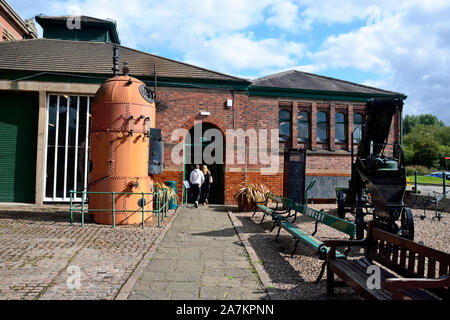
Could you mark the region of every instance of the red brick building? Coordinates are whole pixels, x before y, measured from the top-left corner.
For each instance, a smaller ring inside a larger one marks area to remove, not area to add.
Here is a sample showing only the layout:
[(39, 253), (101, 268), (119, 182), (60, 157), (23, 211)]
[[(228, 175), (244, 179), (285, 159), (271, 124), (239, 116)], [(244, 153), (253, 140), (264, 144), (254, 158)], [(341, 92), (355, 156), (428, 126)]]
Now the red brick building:
[[(197, 141), (187, 141), (183, 135), (172, 137), (176, 129), (192, 130), (196, 124), (202, 123), (203, 129), (216, 128), (220, 134), (225, 146), (235, 146), (234, 158), (243, 153), (246, 161), (242, 163), (230, 162), (231, 155), (224, 152), (222, 156), (215, 154), (223, 162), (209, 166), (214, 178), (212, 203), (234, 204), (233, 195), (241, 183), (258, 182), (264, 183), (275, 193), (282, 193), (283, 178), (283, 148), (307, 148), (307, 182), (314, 177), (318, 180), (309, 197), (317, 200), (333, 198), (335, 186), (346, 186), (350, 175), (352, 131), (363, 124), (365, 101), (372, 97), (394, 97), (405, 99), (403, 94), (365, 86), (340, 80), (297, 71), (290, 71), (265, 77), (251, 81), (119, 46), (120, 63), (127, 62), (131, 75), (157, 88), (157, 127), (161, 128), (165, 141), (164, 170), (162, 174), (154, 177), (155, 181), (176, 180), (180, 198), (183, 192), (182, 183), (188, 174), (195, 155), (189, 154), (189, 147), (193, 145), (206, 150), (209, 142), (207, 138)], [(112, 47), (120, 41), (104, 40), (97, 34), (114, 34), (115, 24), (108, 21), (95, 21), (87, 17), (80, 19), (82, 26), (79, 32), (89, 32), (89, 25), (95, 24), (97, 37), (90, 37), (94, 33), (76, 34), (78, 41), (70, 40), (71, 33), (55, 30), (55, 20), (64, 21), (67, 17), (39, 18), (48, 38), (0, 43), (0, 119), (0, 137), (11, 137), (10, 132), (18, 130), (24, 133), (15, 140), (9, 139), (0, 153), (12, 158), (2, 164), (10, 169), (0, 172), (0, 201), (36, 202), (68, 202), (68, 190), (85, 188), (87, 184), (87, 173), (89, 117), (93, 96), (102, 82), (112, 76)], [(251, 162), (252, 157), (266, 151), (258, 136), (258, 149), (251, 149), (251, 136), (238, 143), (226, 134), (228, 130), (259, 133), (266, 128), (270, 143), (270, 130), (280, 128), (280, 134), (275, 140), (280, 140), (277, 173), (267, 175), (261, 173), (261, 168), (270, 166)], [(401, 140), (401, 115), (397, 115), (392, 124), (390, 142)], [(45, 21), (52, 21), (52, 32), (46, 32)], [(174, 147), (182, 161), (177, 162), (172, 156)], [(14, 173), (29, 172), (20, 179), (15, 178)], [(28, 154), (16, 155), (26, 149)], [(61, 29), (67, 24), (60, 22)], [(53, 38), (52, 34), (58, 35), (58, 39)]]
[(28, 19), (24, 22), (20, 17), (9, 5), (5, 0), (0, 0), (0, 41), (6, 41), (28, 39), (37, 38), (37, 31), (33, 19)]
[[(292, 70), (254, 80), (246, 90), (228, 92), (212, 90), (162, 88), (158, 91), (159, 99), (168, 107), (156, 113), (158, 126), (162, 128), (166, 143), (164, 173), (155, 179), (163, 181), (176, 180), (180, 186), (186, 171), (190, 171), (186, 166), (173, 164), (169, 158), (174, 144), (170, 142), (172, 131), (177, 128), (191, 129), (196, 121), (211, 124), (219, 129), (226, 136), (226, 129), (254, 130), (280, 128), (280, 143), (278, 173), (269, 175), (261, 174), (260, 170), (264, 165), (250, 163), (250, 153), (248, 139), (245, 146), (246, 164), (224, 163), (223, 172), (224, 191), (223, 198), (226, 204), (234, 203), (233, 195), (242, 183), (263, 183), (276, 193), (281, 193), (283, 189), (283, 152), (285, 148), (307, 148), (306, 184), (314, 177), (317, 181), (309, 196), (317, 201), (334, 198), (334, 188), (338, 186), (347, 186), (351, 171), (351, 138), (354, 129), (360, 130), (365, 117), (365, 102), (372, 97), (390, 96), (405, 99), (405, 95), (322, 76)], [(389, 140), (390, 144), (401, 139), (400, 128), (401, 115), (397, 114), (393, 120)], [(233, 101), (231, 109), (226, 107), (226, 102), (229, 98)], [(211, 115), (201, 116), (198, 111), (207, 111)], [(358, 136), (354, 140), (354, 148), (357, 148)], [(234, 142), (225, 140), (226, 145)], [(221, 172), (212, 172), (217, 176)], [(223, 182), (219, 175), (218, 182)]]

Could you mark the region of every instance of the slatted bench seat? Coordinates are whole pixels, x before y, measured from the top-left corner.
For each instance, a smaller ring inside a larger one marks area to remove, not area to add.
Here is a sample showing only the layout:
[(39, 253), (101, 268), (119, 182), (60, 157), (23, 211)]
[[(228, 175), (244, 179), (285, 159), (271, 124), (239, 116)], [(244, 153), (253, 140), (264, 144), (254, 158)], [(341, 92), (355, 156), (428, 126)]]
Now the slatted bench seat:
[[(327, 296), (333, 296), (335, 286), (347, 285), (354, 289), (363, 299), (378, 300), (427, 300), (439, 298), (449, 300), (450, 279), (449, 275), (450, 255), (389, 233), (376, 228), (373, 222), (370, 222), (366, 239), (360, 240), (332, 240), (324, 241), (324, 245), (331, 247), (327, 257)], [(338, 259), (336, 246), (357, 246), (365, 248), (365, 257), (360, 259)], [(373, 273), (367, 269), (377, 261), (380, 272), (380, 288), (369, 286), (367, 281)], [(342, 279), (342, 282), (336, 282), (335, 275)], [(424, 266), (427, 259), (427, 268)]]

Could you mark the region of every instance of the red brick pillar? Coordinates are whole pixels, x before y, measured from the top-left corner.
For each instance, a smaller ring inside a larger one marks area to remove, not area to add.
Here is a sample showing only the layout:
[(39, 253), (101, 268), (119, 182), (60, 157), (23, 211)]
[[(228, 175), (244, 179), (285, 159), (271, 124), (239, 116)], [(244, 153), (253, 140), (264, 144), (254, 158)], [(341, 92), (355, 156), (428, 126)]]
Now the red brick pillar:
[(335, 106), (334, 104), (330, 104), (329, 109), (329, 149), (330, 151), (334, 151), (335, 149)]
[(353, 143), (352, 139), (353, 125), (353, 105), (349, 104), (348, 107), (348, 125), (347, 123), (348, 132), (347, 130), (348, 151), (351, 151), (351, 144)]
[(313, 151), (317, 149), (317, 124), (317, 105), (314, 101), (311, 106), (311, 113), (310, 117), (311, 119), (311, 150)]
[(396, 142), (400, 143), (400, 113), (398, 110), (394, 116), (394, 142)]
[(291, 129), (292, 133), (291, 142), (292, 148), (297, 148), (298, 146), (298, 139), (297, 141), (298, 135), (297, 117), (298, 115), (298, 106), (297, 104), (293, 104), (292, 107), (292, 131)]

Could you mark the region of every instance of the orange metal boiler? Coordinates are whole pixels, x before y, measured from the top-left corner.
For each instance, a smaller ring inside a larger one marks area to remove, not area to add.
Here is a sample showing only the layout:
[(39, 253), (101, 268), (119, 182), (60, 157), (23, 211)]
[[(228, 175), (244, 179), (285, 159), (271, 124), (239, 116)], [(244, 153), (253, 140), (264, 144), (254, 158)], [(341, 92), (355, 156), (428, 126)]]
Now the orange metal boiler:
[[(92, 108), (90, 139), (91, 143), (89, 183), (88, 190), (92, 192), (133, 192), (140, 193), (153, 191), (153, 179), (148, 173), (150, 128), (155, 128), (155, 105), (151, 91), (143, 82), (127, 75), (111, 77), (100, 87), (95, 96)], [(129, 210), (133, 212), (115, 213), (115, 224), (136, 224), (142, 222), (141, 195), (115, 195), (114, 205), (116, 210)], [(102, 212), (94, 212), (95, 223), (106, 224), (113, 224), (112, 207), (113, 202), (111, 194), (89, 194), (89, 209), (108, 209), (112, 211)], [(145, 195), (145, 210), (153, 210), (153, 199), (152, 195)], [(151, 221), (152, 215), (150, 211), (144, 215), (146, 222)]]

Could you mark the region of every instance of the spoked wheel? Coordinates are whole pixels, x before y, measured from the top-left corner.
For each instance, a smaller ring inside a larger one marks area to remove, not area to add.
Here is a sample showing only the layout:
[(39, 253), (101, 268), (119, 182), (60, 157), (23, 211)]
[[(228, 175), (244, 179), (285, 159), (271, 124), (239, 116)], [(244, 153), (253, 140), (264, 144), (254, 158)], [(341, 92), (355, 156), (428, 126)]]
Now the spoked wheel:
[(364, 231), (366, 226), (364, 220), (364, 216), (365, 216), (362, 208), (357, 208), (356, 211), (356, 215), (355, 219), (356, 225), (356, 239), (358, 239), (359, 240), (364, 238)]
[(339, 191), (338, 194), (338, 217), (342, 219), (346, 218), (345, 217), (345, 204), (344, 193), (343, 191)]
[(399, 231), (398, 230), (398, 235), (404, 238), (409, 240), (414, 241), (414, 223), (413, 216), (412, 212), (410, 208), (405, 207), (402, 211), (401, 216), (401, 222), (400, 220), (401, 225)]

